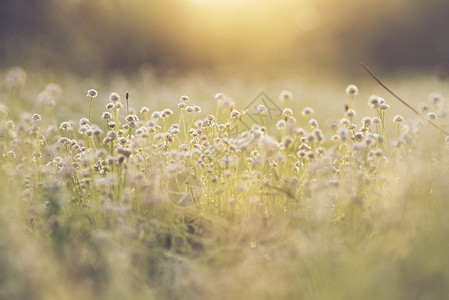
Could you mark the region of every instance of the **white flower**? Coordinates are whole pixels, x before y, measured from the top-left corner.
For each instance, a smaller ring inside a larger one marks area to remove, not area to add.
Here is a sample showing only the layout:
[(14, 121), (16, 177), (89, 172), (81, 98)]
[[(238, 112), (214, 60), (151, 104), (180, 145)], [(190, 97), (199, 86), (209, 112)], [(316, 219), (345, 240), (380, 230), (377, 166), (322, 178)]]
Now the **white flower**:
[(358, 95), (358, 90), (357, 86), (353, 85), (355, 84), (350, 84), (346, 89), (346, 94), (349, 95)]
[(393, 122), (399, 123), (404, 121), (404, 118), (402, 116), (398, 115), (396, 115), (395, 117), (394, 115)]
[(292, 92), (287, 90), (283, 90), (283, 92), (282, 90), (279, 96), (279, 100), (284, 103), (284, 102), (288, 102), (287, 103), (293, 99), (293, 95)]
[[(116, 102), (120, 100), (120, 98), (119, 94), (115, 93), (111, 93), (109, 97), (109, 98), (111, 102)], [(96, 94), (96, 91), (95, 90), (91, 90), (88, 92), (88, 96), (91, 96), (89, 95), (90, 91), (94, 91)]]
[(98, 92), (94, 89), (90, 89), (89, 91), (88, 89), (87, 95), (88, 97), (95, 98), (98, 94)]

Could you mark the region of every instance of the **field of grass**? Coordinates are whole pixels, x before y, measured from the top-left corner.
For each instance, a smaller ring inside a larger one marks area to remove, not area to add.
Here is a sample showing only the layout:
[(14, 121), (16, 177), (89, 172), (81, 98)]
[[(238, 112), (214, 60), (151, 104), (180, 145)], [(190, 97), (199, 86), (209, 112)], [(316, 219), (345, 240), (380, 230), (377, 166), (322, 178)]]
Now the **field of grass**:
[[(267, 85), (234, 81), (211, 82), (194, 76), (163, 81), (150, 74), (143, 75), (136, 81), (117, 77), (108, 82), (90, 79), (44, 76), (16, 68), (1, 73), (0, 116), (0, 299), (399, 299), (445, 299), (449, 297), (449, 217), (449, 152), (446, 135), (417, 117), (367, 78), (357, 86), (334, 86), (296, 81), (279, 81)], [(441, 128), (448, 130), (449, 105), (445, 100), (445, 86), (421, 76), (398, 84), (400, 94)], [(227, 87), (234, 95), (220, 89), (220, 83)]]

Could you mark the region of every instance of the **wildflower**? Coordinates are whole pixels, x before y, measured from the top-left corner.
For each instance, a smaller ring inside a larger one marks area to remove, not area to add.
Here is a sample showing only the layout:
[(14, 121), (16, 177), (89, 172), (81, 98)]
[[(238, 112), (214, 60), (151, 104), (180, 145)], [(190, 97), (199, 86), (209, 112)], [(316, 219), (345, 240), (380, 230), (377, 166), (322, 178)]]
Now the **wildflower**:
[(429, 101), (434, 104), (440, 103), (444, 100), (442, 96), (440, 94), (436, 93), (432, 93), (429, 97)]
[(404, 120), (404, 118), (402, 116), (398, 115), (396, 115), (395, 117), (394, 115), (393, 122), (398, 123), (403, 122)]
[(257, 106), (257, 109), (258, 113), (262, 114), (262, 115), (267, 113), (267, 109), (266, 106), (265, 106), (261, 104)]
[(383, 103), (379, 105), (379, 107), (381, 110), (385, 110), (389, 109), (389, 105), (385, 103)]
[(114, 92), (115, 93), (111, 93), (109, 97), (109, 99), (111, 102), (115, 102), (114, 103), (119, 101), (120, 99), (120, 98), (119, 94)]
[(296, 124), (296, 119), (292, 116), (288, 116), (287, 121), (288, 124)]
[(149, 108), (145, 107), (142, 107), (140, 111), (140, 113), (145, 114), (149, 112)]
[(279, 120), (276, 124), (276, 128), (279, 129), (284, 129), (286, 126), (286, 122), (283, 120)]
[(419, 110), (420, 108), (421, 112), (425, 113), (429, 111), (429, 108), (427, 104), (423, 103), (419, 105)]
[(231, 118), (235, 119), (239, 118), (240, 114), (240, 112), (234, 109), (231, 113)]
[(313, 119), (310, 119), (309, 123), (311, 127), (318, 127), (318, 123), (317, 120)]
[(315, 111), (311, 108), (307, 106), (302, 110), (301, 114), (304, 116), (308, 116), (313, 114), (314, 112)]
[(107, 134), (107, 138), (109, 138), (111, 140), (115, 140), (116, 138), (116, 132), (114, 131), (109, 131)]
[(350, 122), (348, 119), (344, 118), (343, 118), (339, 121), (340, 125), (347, 126), (345, 127), (349, 126)]
[(192, 113), (194, 110), (193, 106), (187, 106), (185, 110), (187, 113)]
[(112, 118), (112, 114), (109, 112), (104, 112), (102, 115), (102, 119), (107, 120)]
[(179, 108), (184, 109), (187, 105), (186, 106), (185, 102), (180, 102), (178, 105)]
[(291, 91), (286, 90), (282, 90), (279, 95), (279, 99), (282, 103), (286, 103), (290, 102), (293, 98), (293, 95)]
[(197, 112), (201, 112), (201, 107), (199, 106), (194, 106), (194, 111)]
[(98, 93), (95, 89), (90, 89), (89, 91), (88, 89), (87, 96), (93, 98), (97, 97)]
[(373, 96), (370, 96), (368, 101), (368, 105), (370, 105), (373, 109), (378, 107), (379, 103), (379, 99), (380, 97), (376, 95), (371, 95)]
[(357, 86), (353, 85), (355, 84), (350, 84), (346, 89), (346, 94), (350, 96), (357, 95), (358, 95), (358, 90)]
[(189, 101), (189, 97), (185, 95), (184, 95), (180, 97), (180, 101), (184, 103), (188, 102)]
[(71, 126), (69, 122), (62, 122), (60, 125), (60, 129), (65, 130), (66, 130), (66, 131), (71, 129)]
[(371, 125), (372, 121), (373, 120), (369, 117), (364, 117), (361, 122), (364, 127), (369, 127)]
[(41, 120), (41, 116), (38, 114), (33, 114), (32, 117), (33, 120), (36, 121), (40, 121)]
[(173, 111), (170, 109), (164, 109), (161, 114), (161, 117), (164, 118), (169, 116), (173, 114)]
[(152, 113), (151, 118), (153, 119), (157, 119), (161, 118), (161, 113), (158, 111), (156, 111)]
[(225, 99), (225, 95), (222, 93), (218, 93), (214, 96), (217, 101), (220, 101)]
[(293, 113), (291, 109), (290, 108), (286, 108), (284, 109), (282, 114), (285, 116), (291, 116)]
[(437, 118), (437, 114), (433, 112), (429, 112), (427, 115), (428, 118), (432, 120), (436, 120)]
[(352, 109), (348, 109), (346, 112), (346, 116), (350, 118), (352, 118), (356, 116), (356, 112)]

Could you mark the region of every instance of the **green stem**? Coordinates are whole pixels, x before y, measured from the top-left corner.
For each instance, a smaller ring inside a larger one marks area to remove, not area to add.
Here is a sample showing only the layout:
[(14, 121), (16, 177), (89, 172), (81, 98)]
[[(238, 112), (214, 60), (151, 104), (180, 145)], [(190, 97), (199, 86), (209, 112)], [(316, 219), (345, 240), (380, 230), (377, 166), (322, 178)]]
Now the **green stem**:
[(93, 99), (93, 97), (90, 97), (90, 101), (89, 114), (89, 127), (91, 124), (91, 114)]

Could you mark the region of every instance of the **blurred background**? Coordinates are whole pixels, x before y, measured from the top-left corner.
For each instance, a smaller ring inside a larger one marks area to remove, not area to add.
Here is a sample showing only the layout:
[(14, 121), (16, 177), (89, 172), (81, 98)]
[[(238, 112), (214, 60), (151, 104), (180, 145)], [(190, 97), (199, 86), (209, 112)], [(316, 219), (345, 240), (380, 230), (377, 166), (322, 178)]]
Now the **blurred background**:
[(395, 70), (405, 66), (432, 69), (449, 61), (449, 0), (392, 0), (388, 1), (366, 0), (170, 0), (1, 0), (0, 5), (0, 67), (5, 69), (18, 64), (27, 68), (44, 68), (68, 71), (82, 75), (96, 73), (119, 72), (125, 74), (147, 67), (161, 72), (207, 68), (215, 68), (219, 70), (245, 70), (249, 72), (271, 71), (290, 72), (325, 69), (345, 73), (360, 71), (359, 60), (363, 61), (379, 70)]

